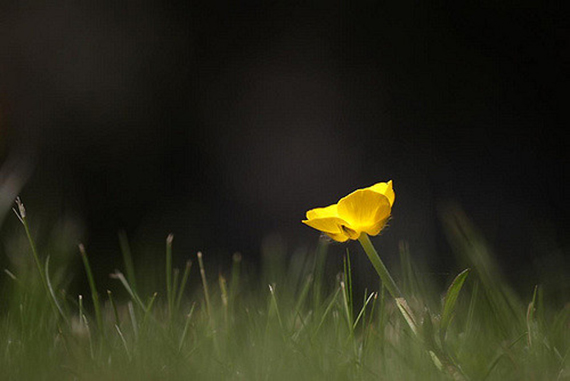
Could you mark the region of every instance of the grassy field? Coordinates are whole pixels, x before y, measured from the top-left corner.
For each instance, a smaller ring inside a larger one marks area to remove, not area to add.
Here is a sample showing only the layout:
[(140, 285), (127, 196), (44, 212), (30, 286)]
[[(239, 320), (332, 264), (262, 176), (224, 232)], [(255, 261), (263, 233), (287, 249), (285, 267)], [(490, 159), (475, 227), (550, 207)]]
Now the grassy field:
[[(135, 270), (127, 242), (123, 240), (124, 268), (113, 274), (117, 288), (109, 291), (97, 287), (89, 266), (88, 248), (79, 247), (92, 293), (81, 296), (67, 292), (69, 264), (51, 260), (42, 249), (48, 242), (37, 247), (29, 227), (35, 216), (22, 216), (22, 229), (12, 237), (2, 237), (12, 260), (1, 281), (0, 310), (0, 380), (221, 380), (480, 380), (570, 380), (570, 306), (559, 296), (567, 284), (545, 287), (528, 284), (528, 290), (535, 290), (526, 301), (510, 287), (502, 276), (488, 246), (463, 214), (457, 210), (450, 211), (444, 220), (450, 243), (465, 269), (444, 289), (428, 277), (429, 272), (419, 271), (412, 254), (402, 244), (396, 280), (407, 300), (410, 323), (383, 286), (357, 293), (349, 257), (364, 254), (361, 250), (345, 257), (343, 266), (332, 275), (325, 271), (328, 242), (321, 239), (316, 252), (292, 257), (288, 264), (263, 266), (265, 273), (247, 277), (240, 255), (235, 255), (228, 274), (215, 274), (206, 269), (199, 253), (185, 269), (172, 269), (172, 236), (166, 239), (164, 262), (155, 264), (163, 283), (153, 290)], [(201, 287), (190, 287), (199, 279)]]

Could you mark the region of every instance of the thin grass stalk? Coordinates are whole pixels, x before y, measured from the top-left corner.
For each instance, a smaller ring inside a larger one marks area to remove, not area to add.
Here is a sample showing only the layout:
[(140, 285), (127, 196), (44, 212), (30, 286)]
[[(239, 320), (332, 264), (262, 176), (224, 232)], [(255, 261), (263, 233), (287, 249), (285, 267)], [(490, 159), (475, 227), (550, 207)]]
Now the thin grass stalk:
[(527, 339), (528, 347), (532, 349), (534, 344), (534, 339), (536, 327), (535, 314), (536, 310), (537, 298), (537, 294), (538, 286), (535, 286), (532, 299), (528, 306), (526, 316)]
[(128, 279), (129, 283), (134, 291), (136, 292), (137, 289), (136, 282), (135, 270), (130, 247), (128, 239), (126, 232), (122, 231), (119, 234), (119, 241), (120, 245), (126, 272), (126, 278)]
[(141, 326), (141, 330), (144, 330), (149, 319), (152, 313), (152, 309), (158, 293), (155, 292), (150, 299), (147, 305), (146, 309)]
[(195, 309), (195, 303), (193, 303), (190, 312), (186, 315), (186, 319), (183, 331), (179, 341), (178, 352), (179, 353), (181, 352), (184, 342), (185, 342), (188, 331), (193, 313)]
[(117, 307), (115, 302), (111, 291), (109, 290), (107, 290), (107, 294), (112, 308), (115, 320), (115, 324), (120, 327), (120, 320)]
[(275, 291), (275, 285), (269, 285), (270, 295), (271, 295), (272, 307), (275, 312), (277, 316), (278, 322), (282, 332), (284, 338), (285, 336), (285, 328), (282, 320), (277, 301)]
[(65, 322), (65, 323), (69, 323), (65, 313), (64, 312), (62, 307), (58, 301), (54, 290), (50, 280), (49, 269), (49, 262), (50, 258), (49, 254), (46, 258), (45, 269), (45, 277), (49, 292), (52, 299), (60, 315)]
[(356, 328), (358, 324), (361, 319), (365, 320), (365, 314), (366, 308), (372, 299), (376, 297), (377, 293), (373, 292), (366, 298), (360, 311), (353, 324), (352, 330), (356, 329)]
[(351, 307), (349, 306), (349, 302), (347, 294), (348, 293), (347, 288), (344, 281), (340, 281), (340, 287), (342, 291), (343, 301), (342, 305), (343, 304), (345, 315), (346, 315), (347, 327), (350, 333), (351, 338), (352, 337), (354, 332), (353, 327), (353, 323), (351, 311)]
[(172, 319), (173, 312), (174, 306), (174, 299), (172, 277), (172, 248), (173, 238), (174, 238), (173, 234), (169, 234), (166, 240), (166, 286), (167, 292), (168, 310), (169, 318)]
[(229, 290), (229, 297), (230, 309), (233, 313), (234, 310), (235, 302), (239, 289), (239, 284), (241, 266), (242, 256), (238, 251), (232, 257), (232, 268), (230, 285)]
[(187, 260), (185, 268), (177, 295), (175, 306), (175, 310), (178, 311), (180, 307), (181, 302), (185, 289), (189, 276), (192, 264), (192, 260)]
[(176, 308), (176, 303), (179, 286), (180, 269), (179, 268), (175, 268), (173, 269), (172, 290), (172, 297), (173, 309), (173, 313), (174, 315), (176, 311), (175, 306)]
[(350, 259), (350, 255), (348, 247), (346, 251), (346, 255), (344, 258), (344, 280), (346, 283), (346, 290), (345, 290), (349, 315), (350, 324), (352, 324), (354, 316), (353, 287), (351, 265)]
[(115, 324), (115, 328), (120, 338), (126, 353), (129, 360), (130, 362), (132, 358), (132, 357), (126, 340), (119, 326)]
[(127, 280), (123, 274), (119, 271), (115, 269), (115, 272), (109, 275), (113, 279), (118, 279), (124, 287), (131, 297), (132, 300), (135, 301), (142, 311), (146, 311), (146, 307), (140, 298), (134, 291), (130, 286)]
[(218, 335), (217, 335), (215, 323), (210, 301), (210, 297), (208, 285), (205, 271), (205, 267), (203, 261), (203, 256), (201, 252), (198, 252), (197, 254), (202, 282), (205, 299), (206, 311), (208, 318), (209, 325), (212, 330), (212, 336), (214, 348), (217, 356), (219, 357), (221, 353), (220, 348), (218, 341)]
[(197, 252), (198, 263), (199, 262), (200, 273), (202, 280), (204, 295), (205, 296), (206, 310), (207, 314), (210, 319), (212, 318), (211, 309), (210, 299), (208, 285), (206, 277), (205, 268), (203, 262), (203, 256), (201, 252)]
[(18, 196), (15, 201), (18, 208), (17, 212), (14, 208), (14, 212), (24, 227), (25, 233), (31, 248), (33, 258), (40, 276), (41, 282), (46, 292), (52, 308), (58, 320), (60, 316), (65, 317), (62, 315), (60, 315), (60, 310), (57, 302), (54, 298), (55, 296), (51, 292), (44, 272), (45, 270), (43, 267), (39, 258), (39, 255), (27, 221), (27, 217), (26, 210), (24, 205)]
[(315, 311), (321, 306), (322, 292), (322, 279), (323, 279), (326, 260), (327, 255), (328, 243), (325, 239), (321, 238), (318, 245), (317, 250), (316, 256), (314, 264), (313, 272), (315, 280), (313, 287), (313, 302)]
[(224, 320), (226, 331), (229, 327), (229, 315), (228, 298), (227, 283), (224, 277), (220, 274), (219, 277), (219, 287), (220, 287), (222, 303)]
[(129, 316), (130, 316), (133, 332), (135, 339), (135, 341), (138, 341), (139, 333), (139, 328), (135, 313), (134, 308), (132, 301), (129, 301), (127, 304)]
[(366, 333), (364, 336), (363, 341), (363, 345), (365, 348), (367, 344), (373, 331), (372, 326), (373, 328), (373, 320), (375, 315), (374, 315), (376, 311), (376, 306), (378, 299), (378, 292), (374, 292), (373, 295), (374, 295), (370, 312), (367, 323), (365, 321), (366, 327)]
[(293, 310), (295, 313), (293, 320), (295, 320), (297, 315), (299, 315), (302, 306), (305, 302), (314, 279), (313, 275), (309, 274), (306, 279), (297, 299), (295, 306)]
[(104, 329), (102, 316), (99, 298), (95, 282), (84, 245), (80, 243), (79, 249), (83, 262), (87, 275), (92, 296), (95, 312), (97, 324), (97, 327), (101, 336), (105, 333), (103, 331)]
[(79, 294), (81, 295), (78, 295), (78, 311), (80, 320), (84, 313), (83, 308), (83, 295)]
[(332, 297), (320, 319), (319, 323), (316, 328), (313, 332), (313, 336), (311, 337), (315, 338), (316, 337), (326, 318), (332, 309), (334, 305), (334, 303), (337, 301), (338, 295), (341, 291), (342, 293), (341, 287), (338, 287), (335, 292), (335, 293)]
[(387, 313), (386, 312), (386, 289), (383, 282), (380, 287), (380, 299), (378, 311), (378, 315), (379, 317), (378, 322), (379, 340), (380, 338), (381, 347), (380, 349), (382, 353), (384, 353), (385, 343), (386, 318)]
[(90, 355), (91, 359), (94, 359), (95, 358), (94, 349), (91, 331), (90, 326), (87, 319), (86, 315), (82, 314), (81, 317), (80, 317), (83, 322), (83, 323), (86, 328), (88, 335), (89, 343)]

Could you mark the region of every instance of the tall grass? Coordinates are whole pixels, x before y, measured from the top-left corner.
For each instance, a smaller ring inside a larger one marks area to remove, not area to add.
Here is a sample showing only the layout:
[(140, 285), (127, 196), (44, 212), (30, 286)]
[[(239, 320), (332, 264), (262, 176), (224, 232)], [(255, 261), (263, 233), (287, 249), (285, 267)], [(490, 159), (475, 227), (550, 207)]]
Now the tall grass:
[[(264, 273), (257, 277), (246, 276), (240, 254), (234, 255), (229, 274), (214, 274), (206, 268), (205, 254), (199, 253), (181, 271), (172, 267), (172, 253), (177, 247), (173, 236), (167, 237), (164, 256), (163, 286), (148, 294), (143, 294), (145, 279), (137, 276), (127, 237), (121, 234), (125, 276), (121, 270), (112, 273), (117, 289), (105, 290), (98, 288), (89, 263), (88, 247), (78, 247), (90, 287), (90, 295), (74, 295), (68, 292), (65, 272), (50, 267), (49, 260), (36, 245), (23, 205), (18, 212), (27, 246), (13, 246), (20, 256), (34, 266), (17, 266), (5, 270), (0, 297), (0, 380), (175, 380), (179, 379), (284, 380), (431, 380), (454, 379), (479, 380), (570, 380), (570, 306), (558, 305), (545, 296), (541, 285), (528, 285), (533, 295), (527, 301), (515, 293), (502, 276), (487, 244), (460, 210), (448, 210), (444, 221), (450, 242), (465, 268), (446, 289), (442, 289), (424, 272), (419, 272), (406, 245), (400, 246), (401, 269), (398, 281), (418, 330), (416, 335), (383, 286), (356, 294), (349, 254), (335, 277), (328, 276), (324, 269), (327, 258), (327, 241), (320, 240), (317, 249), (284, 267), (273, 260), (262, 266)], [(188, 289), (192, 277), (200, 280), (200, 288)], [(127, 298), (116, 298), (117, 293), (126, 294)]]

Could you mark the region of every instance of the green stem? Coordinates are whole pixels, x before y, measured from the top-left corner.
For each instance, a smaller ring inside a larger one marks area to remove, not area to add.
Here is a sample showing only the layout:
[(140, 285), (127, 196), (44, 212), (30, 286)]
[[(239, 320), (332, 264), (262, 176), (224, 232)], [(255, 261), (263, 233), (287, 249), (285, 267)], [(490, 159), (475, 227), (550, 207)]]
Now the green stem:
[[(381, 279), (383, 285), (395, 300), (399, 310), (415, 335), (421, 339), (421, 334), (413, 314), (402, 294), (395, 282), (388, 271), (366, 233), (360, 233), (359, 241), (376, 270)], [(435, 365), (440, 369), (448, 373), (454, 381), (464, 381), (468, 379), (462, 373), (460, 369), (456, 367), (450, 359), (440, 353), (439, 355), (427, 348)]]
[(366, 233), (362, 233), (358, 239), (363, 248), (373, 265), (381, 279), (381, 280), (385, 287), (394, 299), (398, 299), (402, 298), (402, 294), (395, 282), (388, 271)]

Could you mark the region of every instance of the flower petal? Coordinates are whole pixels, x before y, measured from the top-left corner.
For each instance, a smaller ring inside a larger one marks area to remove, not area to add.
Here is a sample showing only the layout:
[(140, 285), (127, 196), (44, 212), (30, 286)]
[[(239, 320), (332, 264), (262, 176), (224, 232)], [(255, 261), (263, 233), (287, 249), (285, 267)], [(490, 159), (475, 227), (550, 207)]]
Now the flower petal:
[(386, 223), (389, 218), (389, 214), (387, 217), (378, 221), (374, 224), (368, 227), (363, 227), (362, 230), (371, 236), (375, 236), (379, 234), (380, 232), (384, 227)]
[(334, 204), (329, 206), (321, 208), (317, 208), (310, 210), (306, 213), (306, 217), (308, 220), (318, 218), (334, 217), (338, 217), (337, 204)]
[(391, 208), (389, 200), (385, 195), (376, 191), (367, 188), (358, 190), (341, 199), (338, 204), (338, 212), (341, 219), (347, 222), (346, 226), (358, 232), (364, 231), (368, 233), (369, 231), (378, 234), (391, 212)]
[(339, 242), (344, 242), (348, 241), (350, 237), (346, 235), (342, 234), (324, 233), (326, 234), (331, 238), (336, 241)]
[(386, 183), (382, 182), (378, 183), (368, 188), (366, 188), (385, 195), (388, 199), (391, 207), (392, 206), (393, 206), (395, 199), (395, 193), (393, 189), (392, 179)]
[(346, 225), (345, 221), (337, 217), (326, 217), (322, 218), (315, 218), (301, 221), (305, 224), (316, 229), (326, 233), (339, 234), (345, 234), (340, 226)]

